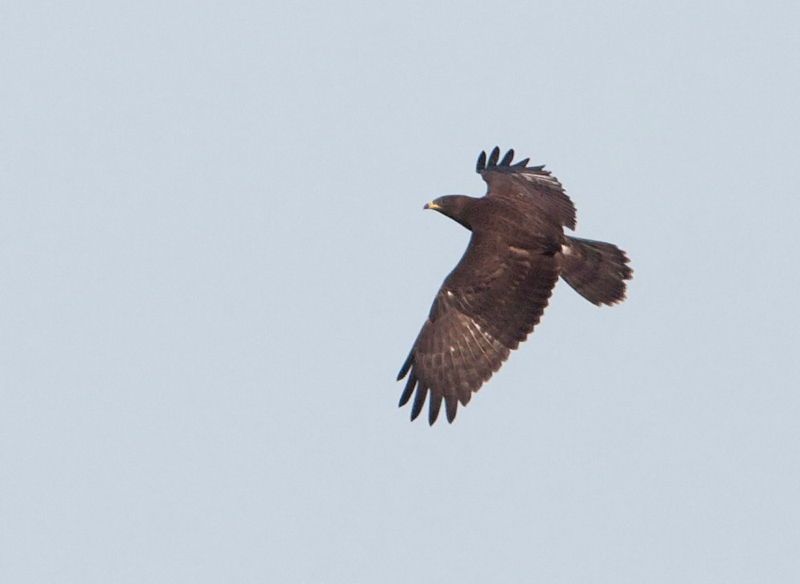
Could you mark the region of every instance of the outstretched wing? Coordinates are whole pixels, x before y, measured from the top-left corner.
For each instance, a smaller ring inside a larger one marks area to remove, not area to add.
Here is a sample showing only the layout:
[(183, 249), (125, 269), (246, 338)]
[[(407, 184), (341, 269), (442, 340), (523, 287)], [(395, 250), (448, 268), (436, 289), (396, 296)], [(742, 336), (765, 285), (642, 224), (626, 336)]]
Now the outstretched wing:
[(429, 423), (434, 424), (444, 400), (448, 422), (455, 420), (458, 403), (466, 405), (475, 391), (497, 371), (508, 356), (530, 334), (542, 315), (558, 277), (558, 269), (552, 246), (534, 238), (524, 247), (511, 246), (495, 240), (483, 240), (474, 233), (463, 258), (443, 284), (436, 297), (427, 320), (398, 376), (398, 381), (409, 375), (399, 406), (405, 405), (416, 391), (411, 413), (413, 421), (420, 413), (430, 392)]
[(522, 208), (528, 209), (526, 220), (537, 223), (546, 228), (565, 227), (574, 230), (576, 225), (576, 209), (557, 178), (541, 166), (527, 167), (528, 158), (511, 165), (514, 154), (513, 148), (498, 162), (500, 151), (496, 146), (487, 159), (486, 152), (481, 152), (477, 162), (476, 169), (488, 185), (487, 197), (508, 200)]

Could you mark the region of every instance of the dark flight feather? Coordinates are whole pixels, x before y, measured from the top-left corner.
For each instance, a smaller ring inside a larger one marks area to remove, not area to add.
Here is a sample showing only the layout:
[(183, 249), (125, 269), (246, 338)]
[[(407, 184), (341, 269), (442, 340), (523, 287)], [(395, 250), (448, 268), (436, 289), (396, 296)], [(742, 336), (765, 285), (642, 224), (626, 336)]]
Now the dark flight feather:
[(486, 161), (487, 159), (485, 151), (482, 151), (479, 156), (476, 167), (476, 172), (479, 173), (486, 168)]
[(614, 245), (566, 236), (563, 228), (575, 229), (576, 211), (560, 182), (541, 166), (527, 167), (528, 158), (511, 165), (515, 151), (509, 150), (500, 160), (500, 150), (496, 146), (488, 156), (482, 151), (476, 163), (476, 170), (488, 185), (486, 196), (480, 198), (452, 195), (438, 198), (429, 206), (472, 230), (471, 240), (460, 262), (445, 280), (435, 299), (428, 317), (398, 375), (398, 380), (409, 377), (400, 399), (401, 407), (414, 395), (411, 413), (412, 420), (418, 417), (430, 392), (428, 422), (433, 425), (439, 415), (443, 399), (448, 422), (455, 420), (459, 402), (464, 406), (538, 324), (559, 276), (589, 301), (598, 305), (620, 303), (625, 297), (625, 281), (633, 277), (625, 253)]
[(496, 166), (497, 162), (498, 161), (500, 152), (499, 147), (495, 147), (492, 151), (489, 157), (488, 166), (489, 167)]

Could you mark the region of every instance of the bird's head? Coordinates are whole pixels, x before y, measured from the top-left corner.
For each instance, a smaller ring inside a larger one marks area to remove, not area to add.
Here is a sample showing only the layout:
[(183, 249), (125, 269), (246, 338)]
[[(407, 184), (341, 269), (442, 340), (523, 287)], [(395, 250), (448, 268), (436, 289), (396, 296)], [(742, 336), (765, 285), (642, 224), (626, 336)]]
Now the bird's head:
[(439, 212), (471, 230), (470, 223), (468, 219), (469, 211), (476, 199), (463, 195), (446, 195), (435, 199), (424, 206), (424, 209), (431, 209)]

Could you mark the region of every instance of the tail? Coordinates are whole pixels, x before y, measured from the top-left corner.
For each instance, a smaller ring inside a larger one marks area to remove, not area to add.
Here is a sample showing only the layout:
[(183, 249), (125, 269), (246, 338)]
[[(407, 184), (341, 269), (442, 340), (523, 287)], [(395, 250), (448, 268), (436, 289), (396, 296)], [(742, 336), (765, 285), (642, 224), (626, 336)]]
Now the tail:
[(629, 261), (624, 251), (612, 244), (596, 241), (582, 239), (566, 236), (567, 242), (557, 256), (562, 278), (576, 291), (587, 300), (598, 306), (603, 304), (612, 305), (625, 300), (626, 281), (632, 278), (633, 270), (626, 265)]

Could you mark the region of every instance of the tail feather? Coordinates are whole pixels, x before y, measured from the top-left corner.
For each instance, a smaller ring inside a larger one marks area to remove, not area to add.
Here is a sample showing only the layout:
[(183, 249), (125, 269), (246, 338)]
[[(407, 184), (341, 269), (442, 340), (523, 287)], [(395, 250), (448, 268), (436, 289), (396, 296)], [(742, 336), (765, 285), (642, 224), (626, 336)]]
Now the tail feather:
[(567, 242), (557, 255), (562, 277), (571, 287), (587, 300), (598, 306), (603, 304), (612, 305), (625, 300), (626, 281), (632, 278), (633, 271), (627, 264), (629, 260), (624, 251), (612, 244), (596, 241), (581, 239), (567, 236)]

